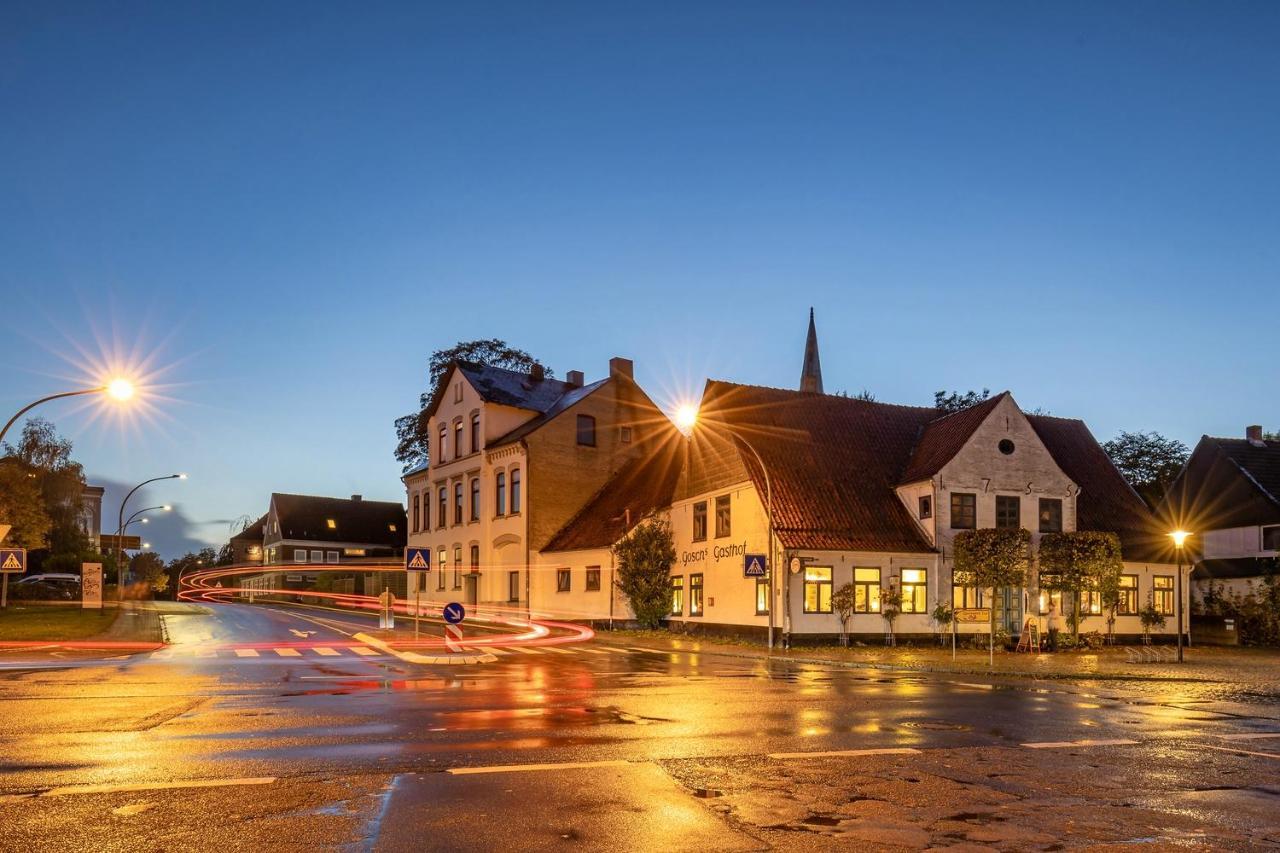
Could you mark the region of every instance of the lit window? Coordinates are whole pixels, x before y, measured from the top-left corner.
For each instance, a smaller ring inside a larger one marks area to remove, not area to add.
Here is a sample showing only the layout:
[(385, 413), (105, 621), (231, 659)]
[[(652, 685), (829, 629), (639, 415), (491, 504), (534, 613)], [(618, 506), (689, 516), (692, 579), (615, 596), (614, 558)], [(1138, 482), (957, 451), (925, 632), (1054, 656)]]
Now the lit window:
[(855, 607), (854, 611), (860, 613), (880, 613), (880, 596), (881, 570), (877, 568), (854, 568)]
[(1101, 592), (1095, 588), (1091, 587), (1080, 590), (1081, 616), (1097, 615), (1102, 612)]
[(806, 566), (804, 572), (803, 607), (803, 613), (832, 613), (831, 597), (832, 593), (832, 567)]
[(756, 615), (767, 615), (769, 611), (769, 582), (767, 578), (756, 578)]
[(1174, 576), (1154, 576), (1153, 581), (1153, 603), (1157, 611), (1162, 615), (1174, 615)]
[(1119, 580), (1119, 598), (1116, 611), (1118, 615), (1136, 615), (1138, 611), (1138, 575), (1122, 574)]
[(932, 495), (921, 495), (918, 500), (918, 505), (919, 509), (918, 516), (921, 520), (932, 518)]
[(397, 525), (393, 523), (388, 525), (389, 532), (393, 533), (397, 531)]
[(1058, 499), (1041, 498), (1039, 502), (1039, 532), (1045, 533), (1050, 532), (1061, 532), (1063, 528), (1062, 511), (1062, 501)]
[(925, 569), (903, 569), (901, 575), (902, 613), (927, 613), (927, 575)]
[(683, 615), (683, 576), (676, 576), (671, 578), (671, 615), (675, 616), (679, 616)]
[(690, 589), (689, 616), (702, 616), (704, 607), (704, 593), (703, 574), (699, 573), (689, 575)]
[(328, 529), (336, 529), (336, 520), (332, 518), (327, 518), (326, 522)]
[(984, 599), (983, 590), (979, 587), (953, 584), (953, 599), (952, 604), (955, 609), (969, 609), (982, 608)]

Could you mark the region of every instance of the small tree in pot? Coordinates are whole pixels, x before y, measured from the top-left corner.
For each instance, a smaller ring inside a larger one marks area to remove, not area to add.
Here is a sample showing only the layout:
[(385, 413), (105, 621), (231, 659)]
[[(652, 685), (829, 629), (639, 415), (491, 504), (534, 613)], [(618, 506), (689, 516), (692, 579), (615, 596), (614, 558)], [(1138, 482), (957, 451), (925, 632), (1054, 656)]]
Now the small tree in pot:
[(831, 605), (841, 625), (841, 645), (847, 647), (849, 644), (848, 623), (855, 609), (856, 599), (856, 589), (852, 583), (846, 583), (832, 594)]
[(953, 623), (955, 616), (953, 608), (950, 603), (943, 601), (939, 601), (932, 612), (930, 617), (938, 629), (938, 634), (940, 645), (945, 645), (948, 629)]
[(880, 598), (881, 613), (886, 623), (886, 646), (896, 646), (896, 637), (894, 631), (894, 624), (901, 611), (903, 597), (896, 585), (890, 584), (887, 590), (882, 591)]

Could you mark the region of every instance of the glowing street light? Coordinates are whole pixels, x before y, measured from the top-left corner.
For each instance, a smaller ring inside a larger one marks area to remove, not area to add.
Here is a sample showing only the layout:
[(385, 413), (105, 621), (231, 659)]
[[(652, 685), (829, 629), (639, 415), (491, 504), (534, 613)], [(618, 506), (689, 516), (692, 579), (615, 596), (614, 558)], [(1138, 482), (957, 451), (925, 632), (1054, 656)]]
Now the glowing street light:
[[(124, 518), (124, 511), (129, 500), (140, 488), (151, 483), (171, 479), (187, 479), (187, 473), (176, 473), (152, 478), (142, 482), (132, 488), (121, 503), (119, 509), (117, 535), (117, 595), (119, 600), (123, 600), (124, 575), (123, 554), (123, 536), (124, 530), (127, 525)], [(142, 510), (130, 517), (130, 523), (141, 513), (156, 509), (171, 510), (171, 505), (165, 505), (161, 507), (154, 507)], [(149, 547), (149, 543), (143, 543), (144, 548)]]
[(11, 417), (0, 432), (0, 442), (15, 422), (30, 410), (43, 403), (62, 398), (77, 396), (97, 394), (105, 394), (117, 401), (124, 402), (134, 396), (135, 390), (134, 386), (129, 380), (122, 378), (116, 378), (104, 385), (54, 394), (41, 398), (27, 405)]
[(1183, 629), (1184, 623), (1182, 586), (1183, 582), (1183, 556), (1185, 543), (1192, 533), (1179, 529), (1168, 534), (1173, 541), (1177, 555), (1176, 613), (1177, 625), (1176, 631), (1177, 635), (1177, 662), (1183, 662)]
[(687, 403), (679, 406), (676, 411), (674, 420), (678, 428), (687, 433), (691, 432), (697, 423), (698, 417), (698, 411), (696, 406)]

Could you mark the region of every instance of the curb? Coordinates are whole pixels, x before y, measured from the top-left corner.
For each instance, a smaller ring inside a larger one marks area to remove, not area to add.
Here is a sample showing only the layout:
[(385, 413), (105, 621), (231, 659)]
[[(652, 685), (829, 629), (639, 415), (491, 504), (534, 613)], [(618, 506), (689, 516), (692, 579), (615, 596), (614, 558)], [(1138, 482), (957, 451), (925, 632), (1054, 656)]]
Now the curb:
[(692, 654), (711, 654), (740, 659), (765, 660), (810, 665), (834, 666), (849, 669), (867, 669), (885, 671), (963, 675), (975, 675), (1036, 680), (1090, 681), (1183, 682), (1207, 684), (1224, 683), (1220, 680), (1204, 678), (1129, 674), (1083, 673), (1034, 673), (1022, 671), (972, 668), (965, 669), (931, 665), (914, 665), (847, 661), (819, 658), (797, 657), (786, 655), (776, 655), (766, 651), (699, 650), (671, 648), (667, 649), (652, 648), (646, 650), (656, 653), (665, 654), (680, 652)]
[(379, 650), (384, 653), (410, 663), (440, 665), (459, 665), (485, 663), (493, 662), (498, 660), (497, 656), (487, 653), (465, 654), (427, 655), (410, 652), (398, 651), (384, 641), (365, 633), (361, 632), (353, 635), (354, 639)]

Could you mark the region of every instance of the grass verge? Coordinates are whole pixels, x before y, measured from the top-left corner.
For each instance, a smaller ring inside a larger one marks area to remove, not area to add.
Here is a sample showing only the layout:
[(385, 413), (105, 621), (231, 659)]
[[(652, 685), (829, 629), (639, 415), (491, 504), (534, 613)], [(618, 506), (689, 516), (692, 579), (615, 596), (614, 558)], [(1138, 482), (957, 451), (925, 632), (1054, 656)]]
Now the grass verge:
[(0, 611), (0, 641), (21, 640), (58, 640), (67, 641), (82, 640), (94, 637), (109, 630), (119, 614), (115, 608), (100, 611), (84, 610), (78, 607), (23, 607), (10, 604), (8, 608)]

